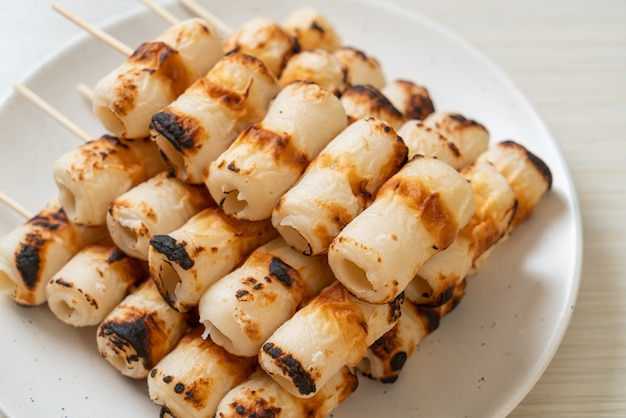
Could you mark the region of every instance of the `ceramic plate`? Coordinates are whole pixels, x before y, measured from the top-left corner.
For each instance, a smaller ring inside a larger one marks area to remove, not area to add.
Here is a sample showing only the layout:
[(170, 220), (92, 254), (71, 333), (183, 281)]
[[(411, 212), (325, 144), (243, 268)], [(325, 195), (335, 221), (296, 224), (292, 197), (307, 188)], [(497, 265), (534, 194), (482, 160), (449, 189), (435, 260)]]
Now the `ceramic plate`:
[[(481, 273), (469, 279), (465, 299), (418, 348), (396, 384), (382, 384), (361, 378), (357, 392), (331, 414), (334, 418), (443, 416), (498, 417), (507, 415), (532, 388), (552, 358), (564, 334), (573, 309), (578, 288), (581, 256), (581, 232), (577, 201), (567, 167), (554, 140), (540, 118), (517, 88), (493, 65), (477, 51), (442, 28), (412, 12), (373, 2), (321, 1), (315, 4), (334, 24), (346, 43), (359, 48), (380, 59), (388, 79), (406, 78), (427, 86), (438, 109), (456, 110), (485, 124), (492, 136), (492, 142), (510, 138), (521, 143), (545, 160), (553, 172), (553, 189), (542, 199), (533, 216), (516, 230), (509, 240), (496, 250)], [(46, 307), (21, 308), (4, 295), (0, 300), (0, 408), (7, 416), (24, 417), (62, 416), (77, 417), (158, 416), (159, 408), (149, 401), (146, 384), (124, 378), (97, 355), (94, 328), (75, 329), (59, 322)], [(10, 96), (0, 110), (1, 139), (0, 170), (1, 189), (29, 208), (39, 208), (57, 192), (51, 176), (52, 162), (66, 150), (79, 144), (77, 139), (22, 98)], [(22, 81), (94, 135), (104, 132), (75, 88), (78, 81), (91, 85), (124, 59), (117, 53), (86, 35), (60, 49)], [(213, 12), (234, 28), (260, 13), (280, 21), (304, 3), (274, 0), (261, 2), (248, 1), (214, 2)], [(128, 45), (136, 45), (159, 34), (166, 27), (163, 20), (138, 7), (103, 26)], [(0, 234), (4, 234), (22, 222), (19, 216), (0, 206)], [(184, 12), (173, 5), (172, 10), (183, 18)]]

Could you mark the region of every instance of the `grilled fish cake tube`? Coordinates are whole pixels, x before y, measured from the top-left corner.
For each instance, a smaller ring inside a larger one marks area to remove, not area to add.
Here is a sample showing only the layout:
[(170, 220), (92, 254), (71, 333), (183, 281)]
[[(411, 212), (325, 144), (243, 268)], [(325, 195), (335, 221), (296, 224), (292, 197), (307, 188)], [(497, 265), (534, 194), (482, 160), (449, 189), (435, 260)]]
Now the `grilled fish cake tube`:
[(259, 363), (263, 369), (287, 391), (296, 397), (311, 398), (344, 366), (355, 367), (361, 360), (369, 346), (395, 325), (400, 314), (402, 294), (388, 304), (371, 304), (356, 299), (339, 283), (335, 283), (325, 289), (272, 334), (259, 351)]
[(47, 204), (39, 213), (23, 224), (17, 227), (0, 239), (0, 288), (12, 289), (11, 297), (16, 303), (26, 306), (36, 306), (46, 302), (46, 296), (45, 287), (50, 279), (67, 261), (84, 247), (98, 241), (106, 236), (107, 232), (105, 227), (87, 227), (75, 224), (70, 221), (58, 201), (55, 199)]
[(227, 393), (218, 405), (215, 417), (220, 418), (264, 417), (283, 418), (303, 417), (312, 418), (324, 418), (355, 391), (358, 385), (358, 379), (356, 374), (350, 367), (344, 367), (335, 375), (311, 398), (298, 398), (288, 393), (266, 373), (262, 370), (255, 371), (250, 377)]
[(119, 137), (134, 138), (142, 138), (149, 135), (150, 120), (153, 114), (176, 98), (193, 82), (204, 75), (223, 55), (222, 42), (217, 31), (206, 21), (196, 18), (183, 21), (169, 28), (160, 36), (149, 42), (142, 44), (124, 63), (100, 80), (93, 89), (93, 110), (108, 131)]
[(234, 356), (212, 342), (201, 337), (202, 327), (197, 326), (182, 337), (178, 343), (151, 371), (147, 380), (149, 395), (151, 400), (162, 407), (162, 416), (172, 415), (178, 418), (213, 417), (215, 413), (219, 402), (228, 391), (235, 387), (251, 375), (257, 364), (256, 358), (245, 358)]
[(331, 241), (347, 223), (371, 203), (379, 187), (407, 161), (407, 149), (402, 140), (389, 125), (372, 117), (358, 121), (348, 127), (330, 142), (311, 163), (297, 183), (281, 197), (272, 214), (272, 223), (288, 244), (297, 250), (307, 255), (318, 255), (326, 252)]
[(299, 51), (299, 45), (295, 39), (287, 33), (283, 29), (278, 23), (268, 18), (259, 16), (251, 19), (245, 23), (237, 30), (225, 39), (224, 44), (224, 49), (227, 54), (235, 51), (253, 56), (261, 60), (272, 74), (279, 77), (288, 60), (291, 56)]
[(134, 186), (168, 168), (160, 154), (157, 146), (148, 138), (133, 140), (125, 140), (105, 135), (100, 138), (74, 148), (56, 160), (53, 167), (53, 177), (59, 190), (59, 199), (67, 215), (73, 222), (90, 226), (105, 225), (107, 209), (111, 201)]
[(152, 280), (146, 280), (137, 288), (123, 299), (105, 318), (98, 326), (96, 336), (98, 350), (101, 356), (123, 375), (135, 379), (143, 379), (147, 377), (152, 369), (165, 355), (171, 351), (180, 339), (189, 329), (186, 315), (171, 308), (161, 296)]
[(344, 228), (332, 242), (328, 250), (329, 263), (337, 279), (358, 298), (371, 303), (384, 303), (392, 300), (405, 289), (425, 261), (454, 242), (460, 229), (469, 222), (474, 211), (476, 202), (470, 185), (458, 172), (448, 165), (434, 158), (415, 156), (402, 169), (383, 184), (373, 203)]
[(106, 239), (98, 243), (85, 247), (67, 262), (51, 279), (46, 286), (46, 291), (48, 306), (55, 316), (64, 323), (78, 327), (97, 325), (121, 302), (132, 286), (145, 280), (148, 276), (148, 269), (146, 264), (125, 254), (115, 247), (110, 239)]
[(358, 366), (358, 370), (367, 377), (386, 383), (394, 383), (398, 378), (404, 366), (414, 353), (415, 349), (424, 338), (433, 332), (439, 327), (441, 319), (455, 308), (461, 300), (465, 293), (466, 281), (462, 280), (454, 289), (453, 296), (444, 304), (437, 307), (432, 307), (420, 305), (406, 299), (402, 305), (400, 318), (394, 327), (386, 333), (368, 348), (362, 361)]
[[(507, 179), (515, 194), (518, 204), (515, 216), (511, 223), (509, 231), (502, 241), (508, 237), (514, 228), (530, 216), (541, 197), (552, 187), (552, 175), (550, 170), (543, 160), (522, 145), (512, 140), (506, 140), (496, 144), (479, 156), (477, 162), (488, 162), (494, 165), (499, 172)], [(470, 274), (475, 274), (486, 262), (494, 246), (483, 253), (479, 258), (474, 261)]]
[(277, 80), (257, 58), (242, 53), (234, 52), (221, 59), (206, 75), (195, 82), (178, 98), (152, 116), (151, 134), (178, 178), (187, 183), (202, 184), (204, 169), (227, 148), (241, 131), (250, 124), (261, 120), (267, 111), (270, 101), (279, 91)]
[(381, 93), (390, 100), (393, 105), (398, 109), (407, 121), (414, 120), (423, 120), (435, 111), (434, 104), (430, 96), (429, 92), (425, 87), (413, 82), (406, 80), (395, 80), (380, 89)]
[(144, 260), (148, 260), (149, 244), (152, 235), (168, 233), (180, 227), (190, 218), (202, 210), (214, 204), (205, 188), (201, 186), (186, 184), (177, 179), (174, 175), (168, 172), (162, 172), (134, 187), (111, 202), (106, 219), (107, 228), (115, 244), (128, 255)]
[(513, 228), (528, 218), (532, 213), (536, 205), (545, 192), (551, 188), (552, 182), (552, 175), (548, 166), (538, 157), (522, 145), (512, 140), (507, 140), (498, 143), (491, 147), (477, 158), (477, 162), (488, 162), (494, 165), (499, 172), (503, 174), (512, 188), (518, 201), (518, 207), (510, 228)]
[(205, 183), (214, 199), (227, 214), (241, 219), (260, 220), (270, 218), (273, 209), (280, 198), (300, 177), (309, 163), (326, 145), (333, 138), (346, 127), (346, 115), (338, 98), (315, 83), (300, 81), (295, 81), (288, 85), (276, 96), (266, 116), (260, 123), (252, 125), (242, 132), (231, 146), (213, 162), (205, 173)]
[(344, 46), (335, 51), (334, 54), (341, 64), (345, 71), (347, 80), (350, 85), (369, 85), (380, 91), (386, 84), (385, 76), (380, 63), (378, 60), (353, 47)]
[(333, 52), (341, 46), (342, 42), (340, 37), (337, 33), (332, 25), (323, 14), (312, 8), (302, 8), (290, 14), (283, 22), (283, 27), (287, 33), (296, 38), (302, 50), (320, 48)]
[(201, 323), (205, 326), (206, 332), (211, 339), (231, 353), (241, 356), (256, 356), (263, 343), (277, 328), (290, 318), (307, 301), (335, 280), (324, 257), (307, 257), (289, 247), (282, 238), (278, 237), (253, 251), (241, 266), (217, 281), (202, 295), (198, 308)]
[(248, 253), (278, 235), (269, 220), (254, 222), (232, 218), (216, 207), (210, 207), (195, 215), (179, 228), (167, 234), (158, 234), (151, 237), (148, 258), (151, 276), (163, 296), (174, 309), (181, 311), (188, 311), (197, 305), (202, 294), (219, 279), (228, 273), (245, 258)]
[(514, 192), (505, 178), (490, 163), (479, 163), (462, 169), (461, 174), (469, 183), (473, 191), (476, 202), (476, 209), (470, 221), (459, 233), (455, 242), (446, 249), (436, 254), (422, 265), (415, 277), (407, 287), (405, 291), (405, 298), (418, 304), (438, 306), (448, 301), (458, 283), (468, 275), (477, 259), (507, 234), (516, 211), (517, 202)]
[(281, 87), (285, 87), (290, 83), (297, 80), (313, 82), (336, 95), (340, 96), (348, 86), (345, 70), (340, 61), (330, 52), (320, 48), (302, 51), (292, 56), (286, 65), (279, 80)]
[(403, 116), (381, 92), (373, 87), (368, 85), (352, 85), (344, 91), (341, 97), (341, 102), (348, 116), (349, 123), (353, 123), (361, 118), (373, 117), (389, 124), (396, 131), (403, 125), (405, 121)]

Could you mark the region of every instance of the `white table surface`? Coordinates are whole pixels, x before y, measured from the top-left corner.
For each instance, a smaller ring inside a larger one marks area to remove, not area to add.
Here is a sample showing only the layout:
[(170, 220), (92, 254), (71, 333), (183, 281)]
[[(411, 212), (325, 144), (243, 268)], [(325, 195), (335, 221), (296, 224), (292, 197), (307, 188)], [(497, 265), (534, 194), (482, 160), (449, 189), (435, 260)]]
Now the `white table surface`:
[[(560, 348), (542, 378), (510, 416), (515, 417), (593, 417), (626, 416), (626, 0), (508, 0), (476, 0), (471, 2), (460, 0), (394, 0), (442, 24), (472, 43), (504, 70), (531, 101), (556, 137), (572, 173), (580, 201), (584, 233), (582, 279), (579, 296), (571, 323)], [(10, 93), (13, 82), (19, 80), (53, 49), (81, 32), (53, 11), (49, 0), (0, 1), (0, 97)], [(100, 22), (137, 4), (128, 0), (108, 0), (100, 2), (80, 0), (61, 0), (62, 4), (92, 23)]]

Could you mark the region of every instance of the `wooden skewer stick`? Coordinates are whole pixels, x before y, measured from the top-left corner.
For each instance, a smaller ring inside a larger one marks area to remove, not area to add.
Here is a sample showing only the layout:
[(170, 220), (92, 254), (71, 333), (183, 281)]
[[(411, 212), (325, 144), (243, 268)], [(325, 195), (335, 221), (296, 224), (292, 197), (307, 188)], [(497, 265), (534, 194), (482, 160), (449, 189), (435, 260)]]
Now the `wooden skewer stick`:
[(14, 83), (14, 89), (23, 96), (62, 125), (84, 141), (86, 142), (94, 139), (89, 134), (79, 127), (64, 115), (31, 90), (22, 84), (18, 83)]
[(29, 219), (33, 217), (33, 214), (1, 191), (0, 192), (0, 201), (6, 205), (25, 218)]
[(153, 0), (139, 0), (149, 8), (156, 14), (162, 18), (167, 22), (172, 25), (179, 23), (179, 19), (162, 6)]
[(83, 83), (78, 83), (76, 87), (77, 91), (86, 99), (90, 102), (93, 100), (93, 91), (90, 87)]
[(178, 0), (181, 5), (182, 5), (194, 14), (210, 22), (216, 26), (223, 34), (227, 35), (233, 32), (232, 28), (227, 24), (199, 4), (194, 0)]
[(58, 12), (91, 34), (91, 35), (117, 50), (126, 56), (131, 56), (134, 50), (105, 32), (91, 25), (84, 20), (55, 2), (52, 6), (54, 10)]

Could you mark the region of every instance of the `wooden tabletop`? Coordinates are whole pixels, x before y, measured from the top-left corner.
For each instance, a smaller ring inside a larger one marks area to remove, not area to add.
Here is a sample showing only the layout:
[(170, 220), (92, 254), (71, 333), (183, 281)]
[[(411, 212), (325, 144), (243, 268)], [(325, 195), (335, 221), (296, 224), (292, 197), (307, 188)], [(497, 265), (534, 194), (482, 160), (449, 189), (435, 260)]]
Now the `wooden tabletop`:
[[(579, 198), (584, 236), (582, 274), (579, 296), (569, 328), (556, 355), (537, 384), (510, 416), (515, 417), (593, 417), (626, 416), (626, 0), (510, 0), (505, 2), (496, 0), (429, 0), (393, 0), (443, 25), (475, 46), (502, 69), (525, 94), (547, 124), (559, 144), (569, 167)], [(50, 0), (0, 2), (0, 95), (9, 94), (13, 82), (21, 78), (52, 50), (80, 31), (72, 25), (60, 24), (61, 18), (50, 10)], [(129, 5), (128, 0), (108, 0), (104, 2), (84, 2), (80, 0), (65, 0), (61, 3), (92, 22), (98, 22), (125, 10)], [(33, 21), (42, 30), (33, 32)]]

